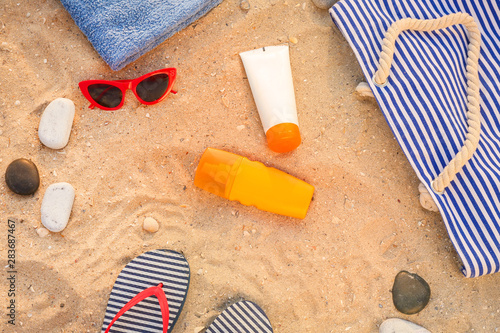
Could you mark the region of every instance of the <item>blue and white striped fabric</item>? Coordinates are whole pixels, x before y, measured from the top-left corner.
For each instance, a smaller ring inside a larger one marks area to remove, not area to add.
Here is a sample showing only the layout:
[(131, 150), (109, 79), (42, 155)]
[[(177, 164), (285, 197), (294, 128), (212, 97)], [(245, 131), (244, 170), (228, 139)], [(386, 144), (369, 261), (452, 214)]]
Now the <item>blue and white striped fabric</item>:
[[(370, 86), (391, 129), (419, 178), (426, 187), (438, 206), (450, 237), (463, 264), (463, 274), (469, 278), (500, 271), (500, 34), (500, 15), (499, 2), (495, 0), (343, 0), (335, 5), (330, 11), (332, 18), (352, 47)], [(376, 70), (385, 33), (392, 23), (403, 18), (432, 19), (459, 12), (468, 13), (475, 18), (481, 32), (481, 51), (479, 63), (481, 106), (481, 132), (479, 146), (473, 156), (442, 195), (435, 194), (429, 184), (444, 168), (460, 149), (464, 141), (467, 128), (466, 109), (466, 67), (468, 37), (466, 29), (460, 25), (432, 32), (406, 31), (398, 37), (391, 71), (386, 88), (375, 86), (371, 79)]]
[(241, 301), (232, 305), (223, 311), (206, 330), (206, 333), (272, 333), (273, 331), (269, 320), (263, 310), (259, 306), (252, 302), (248, 301)]
[[(169, 326), (168, 333), (171, 332), (178, 318), (187, 296), (190, 278), (190, 271), (188, 263), (182, 254), (167, 250), (153, 250), (145, 253), (133, 259), (120, 273), (114, 285), (110, 295), (102, 328), (103, 333), (117, 313), (135, 296), (144, 290), (162, 283), (169, 307)], [(154, 295), (141, 301), (126, 312), (114, 323), (109, 332), (138, 332), (159, 333), (163, 332), (163, 325), (162, 316), (158, 300)]]

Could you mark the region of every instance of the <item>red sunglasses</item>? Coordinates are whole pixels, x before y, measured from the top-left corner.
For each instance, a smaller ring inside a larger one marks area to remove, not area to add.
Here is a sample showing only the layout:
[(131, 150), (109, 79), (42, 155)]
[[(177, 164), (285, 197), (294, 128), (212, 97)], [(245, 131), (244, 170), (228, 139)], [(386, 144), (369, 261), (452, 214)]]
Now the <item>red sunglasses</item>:
[(144, 75), (138, 78), (131, 80), (116, 80), (112, 81), (102, 80), (89, 80), (80, 82), (79, 86), (83, 94), (91, 103), (90, 108), (98, 107), (103, 110), (116, 110), (123, 107), (126, 90), (130, 88), (141, 104), (151, 105), (158, 103), (164, 99), (170, 92), (177, 94), (172, 88), (176, 78), (176, 68), (165, 68)]

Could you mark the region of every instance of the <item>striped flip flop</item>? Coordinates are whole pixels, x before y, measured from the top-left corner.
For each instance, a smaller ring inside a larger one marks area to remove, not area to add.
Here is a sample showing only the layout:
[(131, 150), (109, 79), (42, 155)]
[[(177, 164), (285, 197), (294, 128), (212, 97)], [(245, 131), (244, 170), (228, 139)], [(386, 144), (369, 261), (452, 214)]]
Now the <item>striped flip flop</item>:
[(230, 306), (221, 313), (206, 330), (206, 333), (272, 333), (273, 331), (269, 320), (263, 310), (259, 306), (252, 302), (248, 301), (240, 301)]
[(331, 17), (353, 49), (371, 89), (390, 127), (419, 179), (437, 206), (452, 242), (463, 264), (462, 271), (466, 277), (475, 277), (500, 271), (500, 89), (500, 36), (499, 31), (500, 9), (498, 0), (444, 0), (440, 1), (424, 0), (341, 0), (330, 9)]
[(186, 299), (190, 278), (190, 271), (188, 263), (182, 254), (169, 250), (160, 249), (147, 252), (137, 257), (127, 264), (117, 278), (110, 295), (101, 332), (109, 333), (118, 332), (129, 332), (170, 333), (175, 325)]

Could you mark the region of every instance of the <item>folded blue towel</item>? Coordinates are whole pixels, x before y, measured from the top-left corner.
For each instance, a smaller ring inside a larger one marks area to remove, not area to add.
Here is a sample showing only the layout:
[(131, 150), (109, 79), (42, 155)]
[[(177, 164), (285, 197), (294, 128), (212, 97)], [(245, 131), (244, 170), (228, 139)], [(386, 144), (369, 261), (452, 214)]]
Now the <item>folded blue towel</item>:
[(149, 51), (208, 12), (223, 0), (150, 0), (146, 1), (140, 0), (60, 0), (78, 26), (87, 37), (97, 51), (113, 70), (118, 70), (124, 67)]

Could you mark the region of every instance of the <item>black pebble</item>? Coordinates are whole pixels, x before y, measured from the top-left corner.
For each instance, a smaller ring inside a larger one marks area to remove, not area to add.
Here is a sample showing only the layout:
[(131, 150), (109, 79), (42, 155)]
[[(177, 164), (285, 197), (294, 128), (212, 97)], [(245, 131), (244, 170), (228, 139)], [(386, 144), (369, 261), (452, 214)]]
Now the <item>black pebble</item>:
[(393, 302), (397, 310), (405, 314), (415, 314), (421, 311), (428, 304), (430, 297), (430, 288), (427, 282), (417, 274), (413, 274), (406, 271), (401, 271), (396, 276), (392, 290)]
[(22, 158), (11, 162), (7, 168), (5, 175), (5, 179), (8, 187), (14, 192), (18, 194), (25, 195), (33, 194), (39, 188), (40, 180), (38, 170), (35, 164), (27, 159)]

